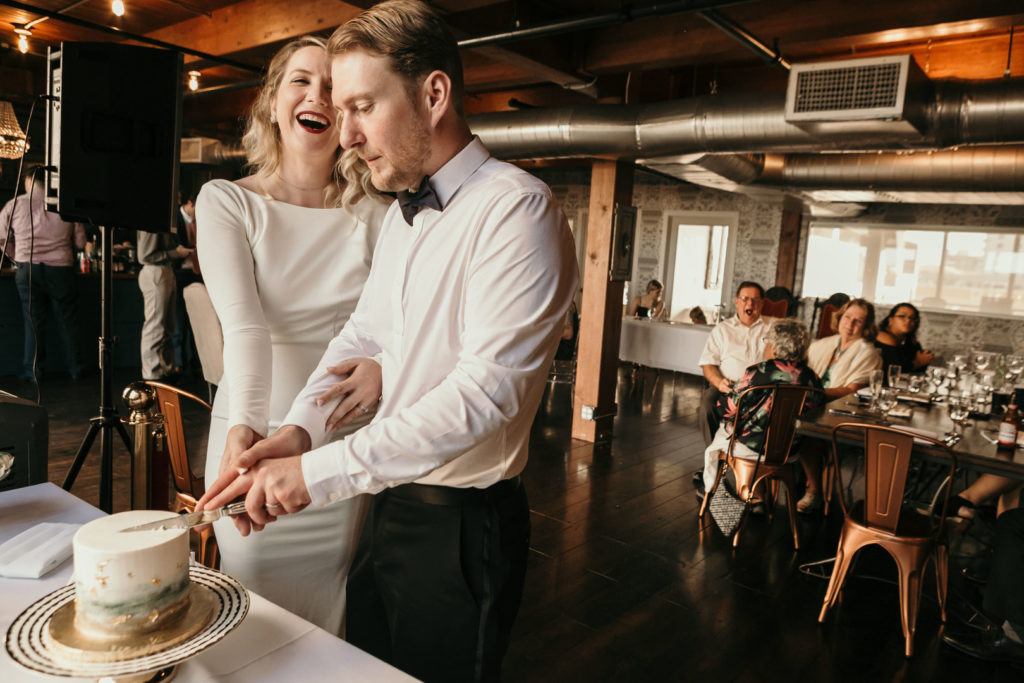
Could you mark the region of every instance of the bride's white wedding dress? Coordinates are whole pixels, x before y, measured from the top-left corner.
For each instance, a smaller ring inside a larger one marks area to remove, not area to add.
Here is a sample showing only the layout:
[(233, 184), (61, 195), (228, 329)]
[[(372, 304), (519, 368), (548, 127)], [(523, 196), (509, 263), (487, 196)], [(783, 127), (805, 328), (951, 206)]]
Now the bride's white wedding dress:
[[(216, 480), (229, 426), (243, 423), (263, 435), (273, 434), (329, 344), (353, 311), (367, 277), (386, 205), (366, 197), (350, 212), (340, 209), (312, 209), (279, 202), (222, 179), (205, 184), (197, 200), (198, 251), (204, 278), (224, 333), (224, 375), (214, 401), (205, 474), (207, 484)], [(215, 524), (223, 571), (239, 579), (246, 587), (332, 633), (343, 635), (346, 580), (367, 504), (365, 496), (281, 517), (261, 531), (242, 539), (229, 519)], [(337, 439), (361, 425), (338, 431)]]

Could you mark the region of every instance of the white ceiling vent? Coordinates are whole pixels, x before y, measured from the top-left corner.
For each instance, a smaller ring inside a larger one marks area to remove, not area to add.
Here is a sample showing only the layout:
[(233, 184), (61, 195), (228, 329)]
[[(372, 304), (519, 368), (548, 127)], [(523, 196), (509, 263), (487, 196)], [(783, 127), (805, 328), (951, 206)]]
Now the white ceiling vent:
[(929, 81), (916, 65), (911, 55), (881, 57), (801, 64), (794, 64), (790, 72), (786, 100), (786, 121), (807, 128), (820, 128), (831, 123), (876, 121), (879, 127), (897, 131), (920, 130), (915, 112), (921, 107), (921, 99), (914, 98)]

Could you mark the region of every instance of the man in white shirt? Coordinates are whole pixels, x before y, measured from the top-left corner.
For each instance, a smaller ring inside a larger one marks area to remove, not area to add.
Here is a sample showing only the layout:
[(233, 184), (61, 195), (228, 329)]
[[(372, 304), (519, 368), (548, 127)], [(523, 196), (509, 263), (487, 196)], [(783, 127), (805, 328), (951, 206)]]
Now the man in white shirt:
[[(273, 521), (276, 515), (365, 493), (375, 493), (348, 584), (347, 638), (354, 644), (427, 681), (497, 680), (522, 590), (529, 539), (529, 510), (518, 476), (526, 463), (530, 427), (578, 280), (571, 232), (545, 184), (515, 167), (494, 159), (471, 133), (461, 113), (462, 73), (456, 42), (435, 12), (419, 0), (388, 0), (339, 28), (331, 39), (333, 94), (343, 146), (367, 160), (375, 187), (400, 194), (386, 216), (367, 283), (354, 314), (334, 340), (275, 435), (255, 445), (238, 460), (244, 471), (222, 474), (199, 504), (214, 507), (246, 493), (247, 516), (236, 521), (243, 534)], [(361, 391), (352, 391), (340, 402), (323, 398), (336, 379), (326, 369), (358, 356), (380, 359), (383, 394), (372, 423), (343, 440), (322, 446), (327, 423), (355, 408), (372, 411)]]
[(764, 293), (762, 286), (753, 281), (744, 281), (738, 286), (735, 301), (736, 315), (717, 324), (711, 331), (699, 361), (708, 386), (703, 392), (698, 419), (706, 446), (711, 443), (720, 421), (716, 406), (719, 395), (730, 391), (749, 366), (764, 359), (765, 336), (772, 319), (761, 317)]

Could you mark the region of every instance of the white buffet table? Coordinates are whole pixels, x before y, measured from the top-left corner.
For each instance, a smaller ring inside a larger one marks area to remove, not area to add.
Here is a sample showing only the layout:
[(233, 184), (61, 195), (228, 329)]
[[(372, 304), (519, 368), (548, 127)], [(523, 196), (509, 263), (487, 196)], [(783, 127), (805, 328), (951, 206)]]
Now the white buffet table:
[[(304, 683), (346, 681), (405, 682), (416, 680), (250, 591), (250, 610), (239, 626), (222, 640), (179, 666), (174, 682), (211, 681), (300, 681)], [(0, 544), (40, 522), (83, 523), (99, 517), (104, 513), (51, 483), (0, 492)], [(4, 633), (19, 613), (39, 598), (69, 582), (72, 571), (71, 559), (42, 579), (13, 579), (0, 577), (0, 632)], [(68, 680), (31, 673), (17, 666), (4, 650), (0, 658), (0, 681), (6, 683), (51, 680)]]
[(661, 322), (632, 318), (623, 318), (619, 354), (621, 360), (636, 363), (644, 366), (671, 370), (698, 375), (703, 375), (698, 361), (713, 326), (668, 322)]

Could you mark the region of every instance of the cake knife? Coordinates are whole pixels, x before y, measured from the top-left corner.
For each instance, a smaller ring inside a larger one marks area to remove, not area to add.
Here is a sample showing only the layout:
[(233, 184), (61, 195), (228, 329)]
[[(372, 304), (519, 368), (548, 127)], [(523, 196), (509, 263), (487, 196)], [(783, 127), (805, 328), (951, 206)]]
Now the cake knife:
[(245, 512), (245, 501), (239, 501), (217, 509), (196, 511), (194, 512), (176, 515), (163, 519), (126, 528), (120, 531), (124, 532), (176, 529), (188, 529), (198, 526), (212, 523), (226, 516), (234, 516)]

